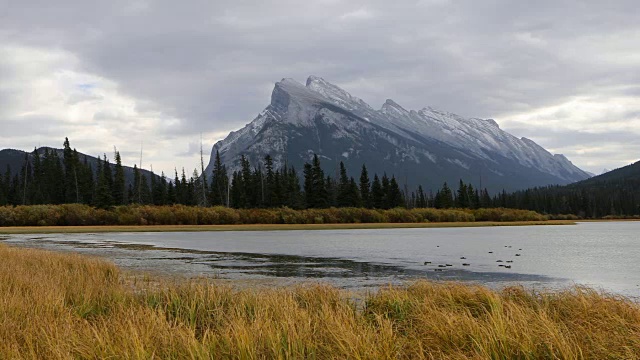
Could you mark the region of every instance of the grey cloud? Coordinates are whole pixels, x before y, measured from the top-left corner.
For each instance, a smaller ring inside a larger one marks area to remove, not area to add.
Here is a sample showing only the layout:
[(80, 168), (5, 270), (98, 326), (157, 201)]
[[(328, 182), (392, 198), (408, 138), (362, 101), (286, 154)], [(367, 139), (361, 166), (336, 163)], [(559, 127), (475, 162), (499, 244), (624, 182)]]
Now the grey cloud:
[[(166, 137), (236, 129), (250, 121), (268, 103), (271, 84), (284, 76), (303, 81), (310, 73), (339, 84), (377, 108), (389, 97), (408, 108), (420, 108), (430, 105), (467, 116), (500, 118), (504, 114), (528, 111), (562, 102), (576, 95), (597, 96), (639, 96), (640, 64), (627, 60), (640, 55), (632, 35), (640, 29), (636, 1), (561, 1), (543, 0), (532, 3), (503, 0), (446, 2), (361, 0), (328, 2), (300, 1), (235, 1), (231, 0), (179, 2), (165, 1), (132, 4), (128, 1), (93, 2), (74, 0), (55, 1), (10, 1), (9, 10), (0, 11), (0, 42), (64, 49), (77, 56), (82, 70), (116, 81), (121, 91), (137, 99), (141, 106), (183, 121), (160, 130)], [(534, 138), (535, 129), (522, 129), (522, 135)], [(571, 120), (571, 112), (557, 115)]]

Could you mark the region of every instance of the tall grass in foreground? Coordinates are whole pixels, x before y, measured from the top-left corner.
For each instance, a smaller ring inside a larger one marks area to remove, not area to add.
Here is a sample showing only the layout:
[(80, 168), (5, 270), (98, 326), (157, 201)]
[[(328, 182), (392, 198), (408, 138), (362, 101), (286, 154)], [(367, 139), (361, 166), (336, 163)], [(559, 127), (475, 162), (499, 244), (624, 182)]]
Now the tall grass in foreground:
[(345, 293), (328, 286), (303, 286), (270, 290), (235, 290), (229, 287), (197, 282), (175, 283), (164, 281), (133, 281), (123, 276), (115, 266), (97, 259), (0, 245), (0, 358), (37, 358), (56, 359), (79, 358), (215, 358), (254, 359), (266, 358), (411, 359), (538, 359), (542, 358), (637, 359), (640, 355), (640, 306), (626, 299), (581, 288), (558, 292), (534, 293), (519, 287), (510, 287), (498, 292), (480, 286), (449, 283), (417, 282), (407, 287), (385, 288), (356, 304)]

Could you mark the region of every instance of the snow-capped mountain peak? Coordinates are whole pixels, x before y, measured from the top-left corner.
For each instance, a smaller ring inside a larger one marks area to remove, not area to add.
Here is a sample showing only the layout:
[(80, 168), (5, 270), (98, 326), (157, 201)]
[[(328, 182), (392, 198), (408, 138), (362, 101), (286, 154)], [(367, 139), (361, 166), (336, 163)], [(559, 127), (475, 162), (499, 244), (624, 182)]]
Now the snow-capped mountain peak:
[(409, 181), (440, 186), (445, 181), (456, 181), (461, 178), (471, 182), (481, 177), (484, 186), (494, 190), (522, 188), (550, 184), (563, 184), (588, 178), (589, 174), (576, 167), (563, 155), (553, 155), (530, 139), (516, 137), (502, 130), (493, 119), (466, 118), (449, 112), (427, 107), (417, 111), (406, 109), (391, 99), (386, 100), (379, 110), (375, 110), (361, 99), (317, 76), (310, 76), (304, 85), (292, 79), (283, 79), (275, 84), (270, 103), (253, 121), (214, 145), (212, 155), (219, 151), (224, 162), (232, 169), (237, 166), (240, 155), (248, 155), (255, 163), (269, 153), (277, 164), (291, 163), (299, 168), (314, 152), (333, 162), (344, 160), (348, 168), (357, 171), (363, 162), (374, 171), (401, 174), (413, 174)]
[(339, 87), (326, 81), (322, 78), (312, 75), (307, 78), (306, 87), (330, 100), (335, 104), (349, 110), (368, 111), (372, 110), (370, 106), (361, 99), (351, 95), (346, 91)]
[(404, 108), (391, 99), (387, 99), (382, 106), (380, 111), (381, 113), (390, 117), (397, 117), (404, 116), (402, 117), (410, 116), (409, 111)]

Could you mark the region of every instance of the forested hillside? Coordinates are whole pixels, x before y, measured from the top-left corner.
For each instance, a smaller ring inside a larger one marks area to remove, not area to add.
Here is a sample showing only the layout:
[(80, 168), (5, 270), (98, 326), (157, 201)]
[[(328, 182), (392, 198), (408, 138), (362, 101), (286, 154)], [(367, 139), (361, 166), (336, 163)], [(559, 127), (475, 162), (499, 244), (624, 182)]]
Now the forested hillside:
[(150, 197), (150, 186), (162, 181), (162, 177), (145, 170), (123, 166), (119, 152), (114, 153), (114, 165), (105, 155), (101, 158), (93, 157), (80, 153), (71, 147), (69, 142), (66, 138), (62, 149), (43, 147), (29, 153), (18, 150), (8, 149), (0, 150), (0, 205), (17, 205), (82, 203), (102, 207), (129, 203), (133, 198), (146, 199)]
[(565, 186), (556, 186), (530, 189), (509, 194), (501, 194), (498, 202), (507, 207), (534, 210), (543, 213), (560, 214), (573, 214), (588, 218), (598, 218), (608, 216), (625, 216), (640, 215), (640, 161), (635, 163), (592, 178)]

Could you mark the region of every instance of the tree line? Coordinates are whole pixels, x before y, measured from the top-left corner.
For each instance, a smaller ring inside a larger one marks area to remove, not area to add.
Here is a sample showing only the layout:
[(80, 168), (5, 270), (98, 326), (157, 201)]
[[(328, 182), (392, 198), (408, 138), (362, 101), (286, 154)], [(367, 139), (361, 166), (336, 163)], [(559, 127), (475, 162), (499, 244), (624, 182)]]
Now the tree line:
[(421, 185), (413, 192), (401, 188), (395, 176), (373, 174), (371, 178), (364, 163), (358, 180), (348, 174), (345, 165), (341, 162), (335, 178), (324, 173), (319, 156), (315, 155), (311, 161), (304, 164), (301, 178), (296, 169), (287, 165), (276, 168), (270, 155), (266, 155), (261, 165), (252, 165), (244, 155), (240, 160), (240, 169), (230, 173), (222, 162), (219, 153), (215, 155), (213, 170), (210, 174), (199, 174), (196, 168), (188, 178), (183, 168), (180, 176), (176, 170), (173, 179), (168, 179), (163, 172), (159, 177), (153, 173), (148, 177), (134, 164), (133, 179), (127, 181), (120, 154), (116, 149), (113, 163), (103, 154), (94, 165), (72, 148), (67, 137), (63, 143), (62, 156), (55, 150), (45, 148), (43, 152), (34, 151), (30, 154), (26, 154), (22, 168), (16, 171), (8, 167), (0, 177), (0, 205), (26, 205), (80, 203), (102, 208), (131, 204), (157, 205), (224, 206), (235, 208), (267, 208), (288, 207), (294, 209), (340, 207), (361, 207), (373, 209), (389, 209), (397, 207), (416, 208), (471, 208), (490, 207), (492, 202), (486, 190), (480, 192), (471, 185), (461, 181), (457, 191), (451, 189), (446, 183), (436, 192), (425, 192)]
[(479, 189), (461, 180), (454, 189), (445, 182), (439, 190), (426, 192), (421, 185), (411, 192), (405, 184), (402, 189), (397, 178), (386, 174), (370, 176), (364, 163), (357, 179), (349, 175), (344, 164), (340, 163), (334, 177), (325, 173), (318, 156), (314, 155), (310, 162), (305, 163), (300, 177), (296, 169), (285, 164), (277, 168), (270, 155), (266, 155), (260, 164), (251, 164), (245, 156), (241, 156), (239, 169), (230, 173), (216, 152), (213, 169), (210, 174), (199, 174), (196, 168), (189, 177), (183, 169), (180, 175), (176, 169), (173, 179), (168, 179), (163, 172), (159, 177), (151, 172), (149, 178), (134, 164), (132, 179), (127, 180), (119, 151), (114, 151), (114, 164), (103, 154), (94, 166), (69, 145), (69, 140), (65, 138), (61, 157), (56, 150), (45, 149), (43, 153), (36, 151), (26, 155), (22, 168), (14, 172), (9, 166), (0, 177), (0, 205), (26, 205), (80, 203), (100, 208), (132, 204), (155, 205), (222, 206), (240, 209), (288, 207), (292, 209), (315, 209), (335, 207), (359, 207), (371, 209), (414, 208), (465, 208), (474, 209), (499, 207), (531, 210), (546, 214), (572, 214), (582, 217), (596, 218), (611, 215), (640, 215), (640, 179), (627, 177), (589, 186), (555, 186), (536, 188), (509, 193), (503, 192), (490, 196), (486, 189)]
[(510, 208), (531, 210), (545, 214), (572, 214), (582, 218), (624, 217), (631, 216), (640, 216), (640, 180), (624, 179), (609, 181), (586, 186), (555, 186), (541, 187), (519, 191), (509, 194), (499, 194), (495, 202), (496, 206)]

